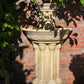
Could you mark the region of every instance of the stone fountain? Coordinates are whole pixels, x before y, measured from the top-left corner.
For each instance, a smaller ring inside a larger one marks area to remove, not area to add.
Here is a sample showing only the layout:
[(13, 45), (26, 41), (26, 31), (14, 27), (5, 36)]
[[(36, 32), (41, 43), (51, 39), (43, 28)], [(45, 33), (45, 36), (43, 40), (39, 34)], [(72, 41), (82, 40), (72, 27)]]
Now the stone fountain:
[[(62, 84), (62, 81), (60, 77), (60, 73), (59, 69), (60, 67), (59, 68), (60, 62), (60, 49), (63, 43), (64, 39), (66, 39), (71, 30), (71, 28), (60, 28), (54, 31), (46, 30), (45, 31), (43, 27), (43, 29), (36, 30), (38, 29), (27, 29), (23, 28), (23, 32), (24, 30), (27, 36), (31, 41), (35, 49), (35, 71), (36, 77), (33, 82), (33, 84)], [(41, 12), (44, 14), (40, 14), (44, 16), (40, 16), (40, 17), (44, 17), (47, 16), (47, 14), (50, 18), (52, 15), (52, 9), (49, 8), (49, 4), (45, 4), (45, 5), (42, 9), (41, 7)], [(46, 22), (44, 26), (43, 26), (44, 28), (46, 24), (49, 23), (51, 25), (51, 19), (49, 18), (45, 19), (45, 17), (44, 19)], [(52, 25), (53, 25), (54, 28), (55, 24), (54, 21)], [(42, 27), (41, 23), (40, 26), (41, 27)], [(54, 18), (53, 16), (52, 18)], [(52, 26), (49, 26), (51, 27), (52, 27)]]

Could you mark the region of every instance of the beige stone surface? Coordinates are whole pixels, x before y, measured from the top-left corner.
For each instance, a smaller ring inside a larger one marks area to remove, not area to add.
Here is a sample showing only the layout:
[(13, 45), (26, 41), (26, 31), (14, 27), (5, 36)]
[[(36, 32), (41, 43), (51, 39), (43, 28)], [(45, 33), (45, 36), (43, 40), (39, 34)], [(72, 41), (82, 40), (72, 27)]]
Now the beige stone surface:
[[(54, 44), (52, 43), (47, 44), (45, 43), (41, 44), (37, 43), (38, 44), (34, 43), (33, 43), (35, 50), (35, 63), (36, 69), (35, 67), (36, 71), (36, 78), (33, 83), (34, 84), (60, 84), (55, 82), (59, 82), (60, 79), (61, 82), (61, 80), (59, 74), (59, 64), (56, 63), (59, 63), (59, 52), (61, 47), (58, 45), (57, 46), (55, 42)], [(58, 81), (56, 80), (58, 77), (59, 79)]]
[[(46, 42), (51, 42), (52, 40), (52, 42), (64, 40), (66, 37), (67, 39), (67, 34), (70, 32), (71, 28), (63, 28), (65, 29), (59, 28), (56, 33), (54, 31), (47, 30), (43, 30), (29, 29), (23, 29), (26, 33), (29, 39), (33, 40), (33, 41)], [(55, 35), (56, 34), (56, 37)]]
[[(62, 84), (62, 80), (60, 78), (59, 66), (60, 62), (59, 64), (60, 58), (60, 50), (62, 43), (65, 38), (67, 38), (68, 34), (71, 30), (68, 29), (68, 31), (64, 33), (66, 34), (62, 36), (61, 34), (62, 37), (60, 37), (60, 32), (61, 28), (57, 34), (57, 37), (54, 37), (53, 34), (48, 34), (50, 33), (52, 33), (52, 32), (44, 30), (41, 31), (40, 29), (39, 31), (33, 30), (33, 32), (31, 28), (31, 31), (26, 30), (26, 33), (28, 37), (32, 42), (35, 49), (35, 67), (36, 79), (34, 79), (33, 84)], [(52, 37), (53, 35), (53, 39), (51, 39)], [(67, 30), (66, 28), (65, 30)], [(49, 33), (47, 34), (45, 33)]]

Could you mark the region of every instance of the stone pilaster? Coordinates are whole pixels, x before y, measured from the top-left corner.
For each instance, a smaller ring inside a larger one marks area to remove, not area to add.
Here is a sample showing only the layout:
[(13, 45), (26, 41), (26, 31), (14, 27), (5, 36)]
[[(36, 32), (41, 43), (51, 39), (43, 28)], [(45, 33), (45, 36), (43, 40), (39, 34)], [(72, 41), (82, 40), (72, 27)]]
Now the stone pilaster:
[(50, 52), (50, 79), (48, 84), (56, 84), (54, 78), (54, 53), (55, 49), (56, 45), (55, 47), (56, 44), (50, 44), (48, 45)]
[(39, 71), (41, 71), (40, 75), (41, 73), (41, 78), (39, 84), (46, 84), (45, 81), (45, 72), (44, 74), (45, 70), (45, 66), (44, 68), (45, 63), (44, 59), (45, 61), (45, 54), (46, 44), (41, 44), (40, 42), (39, 46), (41, 53), (41, 62), (40, 60), (41, 64), (41, 70)]
[(33, 79), (33, 84), (38, 84), (39, 80), (39, 55), (40, 51), (39, 50), (39, 46), (35, 43), (33, 43), (33, 44), (35, 51), (35, 76), (36, 76), (34, 80)]
[(62, 80), (60, 78), (60, 73), (59, 69), (60, 65), (59, 67), (60, 63), (60, 52), (61, 44), (57, 44), (56, 47), (56, 84), (62, 84)]

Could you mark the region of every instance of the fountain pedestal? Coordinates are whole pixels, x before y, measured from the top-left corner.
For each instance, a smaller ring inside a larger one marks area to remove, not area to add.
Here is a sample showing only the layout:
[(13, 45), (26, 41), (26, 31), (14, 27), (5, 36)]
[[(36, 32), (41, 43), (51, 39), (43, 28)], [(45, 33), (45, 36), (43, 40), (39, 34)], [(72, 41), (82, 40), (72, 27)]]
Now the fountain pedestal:
[(61, 44), (59, 44), (55, 42), (50, 42), (48, 43), (44, 42), (46, 43), (42, 42), (40, 43), (36, 42), (36, 44), (34, 41), (33, 43), (35, 50), (35, 58), (36, 72), (36, 80), (34, 80), (33, 84), (61, 84), (62, 80), (60, 78), (59, 66), (59, 62), (60, 58), (59, 59)]
[(59, 28), (59, 29), (54, 37), (54, 32), (52, 32), (48, 30), (43, 30), (27, 29), (23, 29), (25, 32), (27, 36), (32, 42), (33, 45), (35, 49), (35, 71), (36, 77), (33, 82), (33, 84), (62, 84), (62, 81), (60, 77), (60, 70), (59, 72), (60, 66), (59, 68), (60, 62), (60, 49), (62, 45), (64, 39), (66, 39), (68, 35), (71, 30), (67, 28), (61, 29), (63, 28)]

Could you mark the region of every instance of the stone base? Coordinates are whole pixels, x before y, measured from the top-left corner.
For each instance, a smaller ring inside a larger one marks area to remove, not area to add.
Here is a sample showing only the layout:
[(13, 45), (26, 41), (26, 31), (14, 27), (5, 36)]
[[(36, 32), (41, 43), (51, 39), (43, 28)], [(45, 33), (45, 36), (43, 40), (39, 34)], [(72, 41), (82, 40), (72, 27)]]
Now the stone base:
[(47, 84), (56, 84), (54, 80), (49, 80), (49, 83)]
[(62, 84), (62, 80), (60, 79), (56, 79), (56, 84)]
[(45, 81), (46, 80), (41, 80), (40, 79), (39, 84), (46, 84)]

